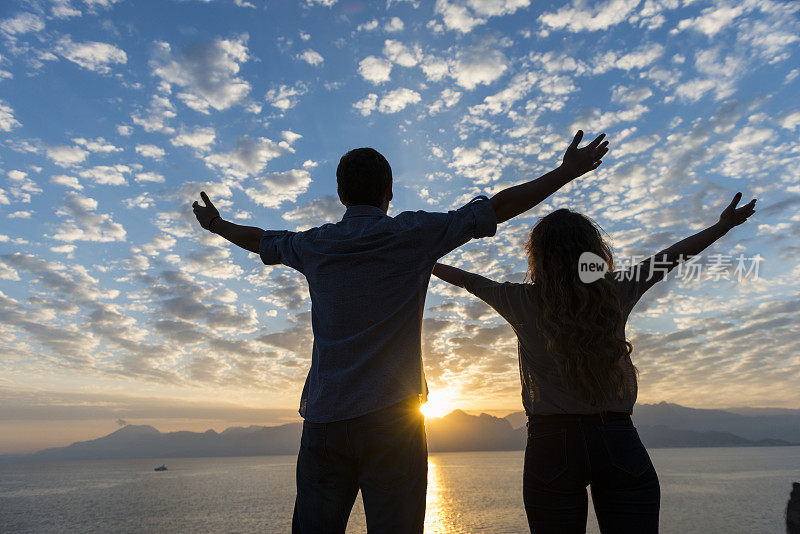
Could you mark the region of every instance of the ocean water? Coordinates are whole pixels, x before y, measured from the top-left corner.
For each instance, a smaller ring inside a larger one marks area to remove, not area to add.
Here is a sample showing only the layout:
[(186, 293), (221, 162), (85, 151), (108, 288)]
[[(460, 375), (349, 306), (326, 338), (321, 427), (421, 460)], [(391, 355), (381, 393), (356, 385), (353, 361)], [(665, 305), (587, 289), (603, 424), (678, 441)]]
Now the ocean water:
[[(294, 456), (230, 458), (175, 458), (166, 460), (169, 471), (153, 472), (160, 460), (122, 460), (20, 463), (0, 464), (0, 532), (266, 532), (289, 533), (294, 495)], [(792, 481), (800, 481), (800, 447), (748, 448), (656, 449), (650, 451), (661, 481), (662, 493), (661, 533), (783, 533), (783, 515)], [(522, 504), (521, 483), (522, 451), (430, 454), (426, 533), (519, 533), (528, 531)], [(347, 533), (366, 532), (362, 504), (357, 499)], [(586, 532), (598, 532), (592, 510)]]

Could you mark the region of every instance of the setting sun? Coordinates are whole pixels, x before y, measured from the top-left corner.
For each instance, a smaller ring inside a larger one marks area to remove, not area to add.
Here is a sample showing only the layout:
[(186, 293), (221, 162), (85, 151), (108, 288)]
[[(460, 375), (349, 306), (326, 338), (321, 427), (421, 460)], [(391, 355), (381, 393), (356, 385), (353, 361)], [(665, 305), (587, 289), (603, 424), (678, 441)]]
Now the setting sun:
[(438, 391), (428, 395), (427, 402), (420, 407), (421, 411), (426, 418), (434, 418), (441, 417), (449, 413), (455, 409), (452, 396), (447, 393), (448, 392)]

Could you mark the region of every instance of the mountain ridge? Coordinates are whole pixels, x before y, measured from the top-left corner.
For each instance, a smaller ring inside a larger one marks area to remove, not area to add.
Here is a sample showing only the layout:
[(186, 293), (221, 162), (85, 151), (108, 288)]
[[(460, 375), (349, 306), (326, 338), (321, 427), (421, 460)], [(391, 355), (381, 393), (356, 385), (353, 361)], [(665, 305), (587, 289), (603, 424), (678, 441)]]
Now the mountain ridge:
[[(161, 432), (151, 425), (127, 425), (105, 436), (91, 440), (79, 441), (63, 447), (52, 447), (28, 454), (0, 456), (4, 461), (31, 461), (229, 456), (296, 455), (302, 430), (302, 423), (289, 423), (284, 425), (268, 426), (229, 427), (220, 432), (210, 429), (204, 432), (179, 431)], [(696, 409), (663, 402), (656, 404), (644, 404), (635, 406), (633, 418), (643, 442), (648, 448), (671, 447), (770, 446), (800, 444), (800, 414), (744, 415), (723, 410)], [(526, 440), (525, 415), (518, 411), (501, 418), (487, 414), (471, 415), (461, 410), (454, 410), (443, 417), (426, 419), (429, 450), (433, 452), (524, 450)]]

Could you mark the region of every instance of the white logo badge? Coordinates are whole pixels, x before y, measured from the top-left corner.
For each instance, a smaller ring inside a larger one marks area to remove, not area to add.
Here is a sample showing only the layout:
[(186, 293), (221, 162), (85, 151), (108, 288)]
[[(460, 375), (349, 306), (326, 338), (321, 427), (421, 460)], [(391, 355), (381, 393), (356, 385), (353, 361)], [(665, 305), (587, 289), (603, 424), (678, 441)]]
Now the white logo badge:
[(586, 251), (582, 253), (579, 258), (578, 267), (578, 272), (580, 280), (584, 283), (591, 283), (604, 277), (608, 269), (608, 266), (604, 259), (594, 253)]

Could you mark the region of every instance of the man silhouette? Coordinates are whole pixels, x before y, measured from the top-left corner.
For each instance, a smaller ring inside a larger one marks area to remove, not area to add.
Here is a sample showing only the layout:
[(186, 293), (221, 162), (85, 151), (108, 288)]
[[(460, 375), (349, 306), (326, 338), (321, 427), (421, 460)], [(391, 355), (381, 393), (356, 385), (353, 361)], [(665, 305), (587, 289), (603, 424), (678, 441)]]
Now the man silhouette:
[(193, 202), (194, 213), (202, 227), (261, 257), (264, 264), (282, 264), (300, 271), (307, 279), (312, 303), (312, 328), (314, 336), (311, 365), (304, 387), (299, 410), (304, 422), (296, 473), (297, 493), (293, 518), (293, 533), (344, 532), (357, 492), (361, 489), (369, 532), (415, 533), (423, 530), (427, 477), (427, 446), (420, 402), (428, 395), (421, 361), (421, 325), (426, 291), (435, 261), (473, 238), (493, 236), (497, 225), (530, 209), (571, 180), (596, 168), (608, 148), (602, 134), (585, 148), (577, 148), (583, 134), (579, 130), (566, 152), (560, 167), (532, 181), (500, 191), (489, 200), (482, 195), (459, 209), (445, 213), (404, 212), (392, 217), (386, 215), (393, 196), (391, 166), (381, 154), (370, 148), (353, 149), (341, 158), (336, 172), (339, 199), (347, 209), (341, 221), (299, 232), (273, 231), (238, 225), (223, 219), (204, 192), (199, 193), (205, 205)]

